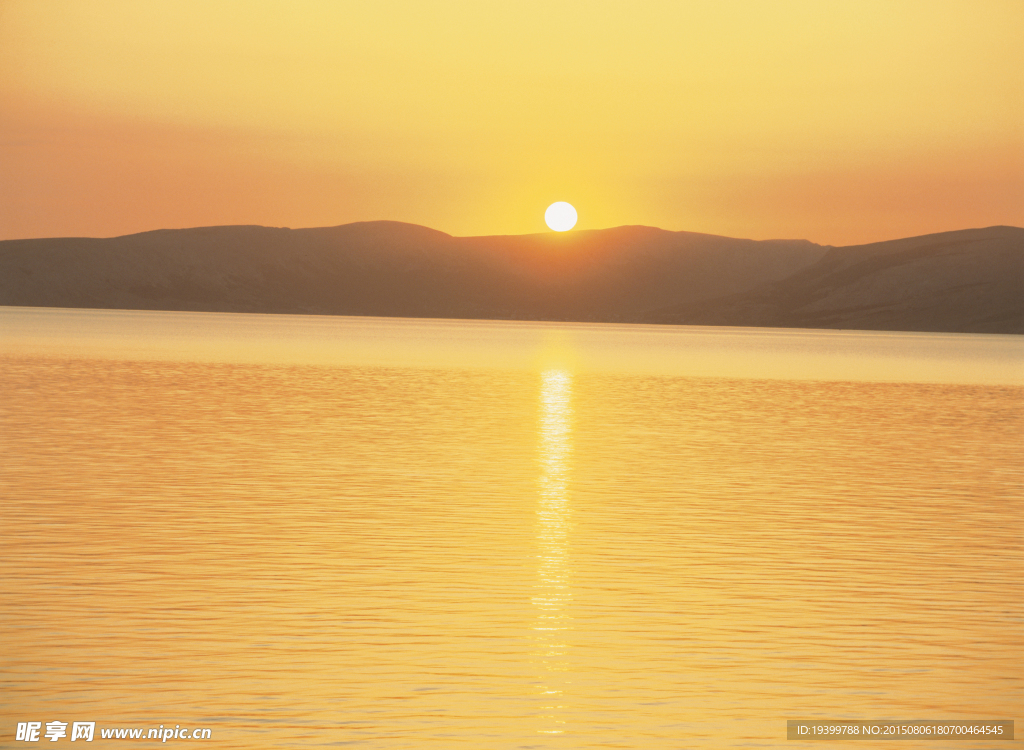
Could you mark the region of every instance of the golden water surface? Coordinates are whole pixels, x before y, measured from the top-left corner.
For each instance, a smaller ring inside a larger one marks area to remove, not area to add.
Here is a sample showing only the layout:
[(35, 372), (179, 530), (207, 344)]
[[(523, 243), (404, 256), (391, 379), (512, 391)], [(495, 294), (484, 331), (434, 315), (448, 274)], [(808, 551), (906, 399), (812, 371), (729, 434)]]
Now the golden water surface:
[[(8, 315), (0, 367), (2, 575), (0, 747), (30, 746), (14, 739), (18, 721), (97, 721), (97, 727), (211, 727), (206, 747), (525, 748), (786, 747), (786, 719), (1018, 719), (1024, 702), (1024, 568), (1021, 549), (1024, 388), (1014, 379), (991, 374), (978, 347), (1003, 346), (1002, 373), (1015, 373), (1021, 347), (1008, 337), (814, 333), (812, 343), (852, 363), (883, 350), (908, 352), (899, 372), (930, 372), (943, 351), (977, 377), (958, 383), (856, 376), (779, 375), (795, 332), (757, 332), (729, 355), (752, 362), (749, 377), (640, 365), (659, 345), (704, 362), (727, 332), (641, 329), (642, 347), (620, 327), (313, 319), (264, 322), (309, 355), (240, 356), (261, 343), (229, 331), (198, 355), (190, 330), (223, 324), (217, 316), (53, 311), (29, 324)], [(953, 747), (1012, 747), (1018, 742), (958, 742)], [(386, 352), (393, 340), (417, 345)]]

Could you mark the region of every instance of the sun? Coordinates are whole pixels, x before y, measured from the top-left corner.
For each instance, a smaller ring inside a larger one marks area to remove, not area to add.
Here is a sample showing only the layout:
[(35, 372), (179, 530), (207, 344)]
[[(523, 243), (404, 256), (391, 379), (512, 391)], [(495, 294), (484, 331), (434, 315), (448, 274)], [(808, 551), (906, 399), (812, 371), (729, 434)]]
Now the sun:
[(574, 207), (570, 204), (563, 201), (552, 203), (545, 212), (545, 221), (549, 228), (557, 232), (564, 232), (573, 228), (577, 221), (577, 213)]

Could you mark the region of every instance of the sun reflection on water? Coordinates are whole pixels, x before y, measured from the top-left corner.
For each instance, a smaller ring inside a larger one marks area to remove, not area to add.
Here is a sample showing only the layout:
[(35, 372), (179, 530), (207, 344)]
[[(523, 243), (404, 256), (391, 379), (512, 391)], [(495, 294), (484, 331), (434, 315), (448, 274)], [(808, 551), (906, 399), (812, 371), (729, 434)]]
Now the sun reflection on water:
[(550, 369), (542, 373), (540, 401), (539, 448), (540, 459), (539, 494), (537, 509), (537, 581), (532, 601), (536, 610), (534, 656), (541, 669), (539, 680), (540, 693), (547, 699), (543, 707), (541, 733), (560, 734), (564, 732), (564, 721), (560, 716), (565, 689), (570, 677), (566, 658), (568, 647), (566, 635), (572, 628), (570, 615), (567, 610), (572, 598), (569, 552), (570, 545), (571, 513), (568, 488), (571, 456), (572, 376), (568, 370)]

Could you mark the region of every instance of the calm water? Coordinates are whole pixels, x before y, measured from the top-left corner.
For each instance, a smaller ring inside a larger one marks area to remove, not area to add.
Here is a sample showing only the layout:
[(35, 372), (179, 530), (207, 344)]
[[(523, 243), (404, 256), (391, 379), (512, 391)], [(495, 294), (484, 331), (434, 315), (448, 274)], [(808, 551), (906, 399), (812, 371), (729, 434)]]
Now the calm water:
[[(17, 721), (96, 721), (99, 727), (211, 727), (209, 747), (572, 748), (786, 747), (786, 718), (1017, 719), (1024, 704), (1024, 554), (1024, 340), (1010, 337), (261, 316), (0, 309), (0, 521), (2, 525), (0, 746), (13, 748)], [(957, 748), (1013, 746), (1017, 743), (955, 743)]]

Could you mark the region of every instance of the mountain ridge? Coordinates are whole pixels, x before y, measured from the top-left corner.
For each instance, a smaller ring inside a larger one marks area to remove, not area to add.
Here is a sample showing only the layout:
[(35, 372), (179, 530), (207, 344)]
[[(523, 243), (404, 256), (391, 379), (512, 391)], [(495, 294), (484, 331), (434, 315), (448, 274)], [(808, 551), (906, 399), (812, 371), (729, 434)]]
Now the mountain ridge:
[(560, 233), (458, 237), (420, 225), (391, 221), (366, 221), (327, 227), (298, 228), (237, 225), (153, 230), (110, 238), (46, 238), (0, 241), (0, 305), (576, 321), (1024, 333), (1024, 229), (1004, 226), (959, 230), (846, 247), (823, 246), (806, 240), (753, 240), (635, 225)]
[(742, 294), (724, 296), (697, 306), (690, 302), (649, 313), (647, 322), (669, 323), (684, 320), (691, 324), (821, 328), (855, 328), (875, 330), (1024, 333), (1024, 228), (996, 226), (980, 229), (958, 230), (890, 241), (829, 249), (817, 263), (787, 278), (763, 284)]

